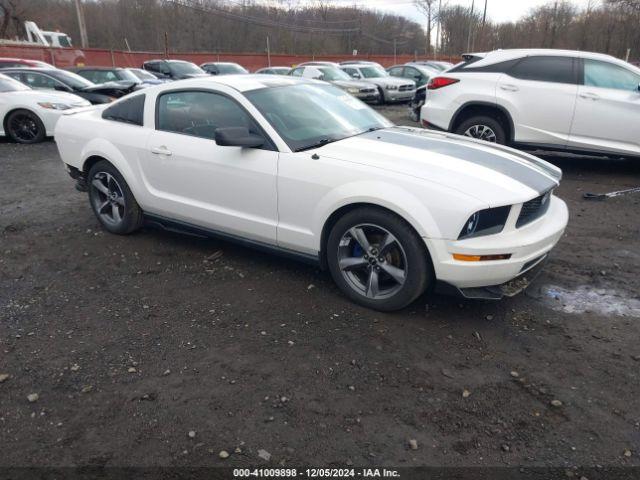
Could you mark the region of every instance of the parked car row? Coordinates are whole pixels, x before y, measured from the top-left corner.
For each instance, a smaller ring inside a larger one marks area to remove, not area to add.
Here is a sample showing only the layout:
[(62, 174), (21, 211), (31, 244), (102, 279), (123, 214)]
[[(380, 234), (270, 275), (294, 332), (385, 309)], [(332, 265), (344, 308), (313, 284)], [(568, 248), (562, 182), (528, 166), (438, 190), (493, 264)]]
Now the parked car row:
[[(144, 62), (141, 68), (80, 66), (63, 70), (41, 61), (10, 58), (0, 58), (0, 70), (4, 76), (14, 79), (31, 89), (41, 91), (41, 97), (49, 91), (50, 101), (40, 103), (81, 106), (84, 100), (96, 105), (109, 103), (134, 91), (171, 81), (207, 77), (213, 75), (242, 75), (250, 73), (239, 64), (231, 62), (208, 62), (199, 66), (185, 60), (155, 59)], [(260, 69), (256, 73), (262, 75), (280, 75), (320, 80), (334, 85), (351, 95), (366, 102), (379, 103), (402, 102), (413, 100), (416, 92), (416, 84), (423, 85), (444, 66), (424, 65), (418, 63), (392, 67), (387, 70), (375, 62), (359, 61), (349, 61), (341, 63), (314, 61), (303, 63), (293, 68), (276, 66)], [(23, 105), (20, 110), (30, 111), (29, 115), (19, 116), (25, 121), (19, 125), (15, 120), (11, 123), (15, 128), (7, 128), (2, 131), (15, 141), (23, 143), (34, 143), (41, 140), (50, 133), (49, 122), (58, 116), (48, 111), (41, 116), (42, 107), (34, 111)], [(20, 96), (27, 90), (6, 87), (1, 102), (10, 106), (21, 102)], [(56, 92), (75, 96), (73, 101), (60, 102)], [(13, 110), (6, 110), (1, 120), (7, 125), (8, 116)], [(24, 127), (29, 122), (29, 129), (20, 135), (17, 129)]]

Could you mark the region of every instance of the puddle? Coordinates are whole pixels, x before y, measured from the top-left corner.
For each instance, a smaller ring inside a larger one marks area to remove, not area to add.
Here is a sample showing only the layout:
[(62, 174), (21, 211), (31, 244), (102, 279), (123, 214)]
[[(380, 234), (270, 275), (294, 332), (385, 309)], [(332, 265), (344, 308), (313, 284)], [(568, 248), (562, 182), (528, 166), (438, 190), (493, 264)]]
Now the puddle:
[(578, 314), (588, 312), (598, 313), (604, 315), (630, 316), (640, 318), (640, 300), (634, 298), (630, 298), (630, 295), (613, 290), (599, 289), (581, 286), (573, 290), (555, 286), (546, 286), (541, 289), (543, 295), (541, 299), (553, 309), (567, 313), (574, 313)]

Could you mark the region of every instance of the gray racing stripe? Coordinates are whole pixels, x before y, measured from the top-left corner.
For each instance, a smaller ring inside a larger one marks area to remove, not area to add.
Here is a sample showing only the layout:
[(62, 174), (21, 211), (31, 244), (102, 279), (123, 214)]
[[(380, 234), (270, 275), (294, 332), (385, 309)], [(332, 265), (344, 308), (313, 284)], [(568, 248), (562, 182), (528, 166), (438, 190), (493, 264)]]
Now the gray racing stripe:
[(467, 145), (463, 142), (424, 136), (407, 130), (396, 131), (392, 128), (363, 134), (362, 138), (416, 148), (430, 152), (438, 153), (485, 167), (510, 177), (536, 191), (541, 194), (557, 186), (558, 182), (543, 172), (539, 170), (540, 166), (522, 157), (517, 157), (517, 160), (506, 158), (498, 152), (494, 154), (471, 144)]

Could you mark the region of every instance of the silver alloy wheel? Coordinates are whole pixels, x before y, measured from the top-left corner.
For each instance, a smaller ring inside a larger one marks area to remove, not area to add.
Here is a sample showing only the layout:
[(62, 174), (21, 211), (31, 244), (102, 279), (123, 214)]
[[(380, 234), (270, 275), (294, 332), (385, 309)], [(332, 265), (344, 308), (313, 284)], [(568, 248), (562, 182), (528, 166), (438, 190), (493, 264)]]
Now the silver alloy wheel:
[(496, 134), (493, 129), (488, 126), (479, 124), (480, 125), (473, 125), (467, 129), (463, 135), (493, 143), (496, 143), (497, 139)]
[(343, 276), (351, 288), (367, 298), (378, 300), (391, 297), (401, 290), (406, 280), (408, 266), (406, 254), (399, 240), (387, 230), (377, 225), (371, 224), (358, 224), (344, 233), (338, 245), (338, 265)]
[(117, 226), (123, 220), (125, 209), (125, 200), (122, 190), (114, 176), (106, 172), (97, 172), (91, 181), (91, 188), (93, 192), (92, 199), (93, 205), (101, 220), (110, 225)]

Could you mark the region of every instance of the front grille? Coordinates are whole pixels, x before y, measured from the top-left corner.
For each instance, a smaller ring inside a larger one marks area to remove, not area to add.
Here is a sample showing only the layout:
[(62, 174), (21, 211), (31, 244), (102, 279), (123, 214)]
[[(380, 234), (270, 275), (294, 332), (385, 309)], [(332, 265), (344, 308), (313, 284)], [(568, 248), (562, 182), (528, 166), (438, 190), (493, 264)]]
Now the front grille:
[(409, 84), (405, 85), (401, 85), (399, 88), (399, 91), (410, 91), (414, 89), (413, 85)]
[(534, 221), (544, 215), (549, 208), (552, 191), (550, 190), (542, 195), (533, 199), (523, 203), (522, 208), (516, 223), (516, 228), (519, 228)]

